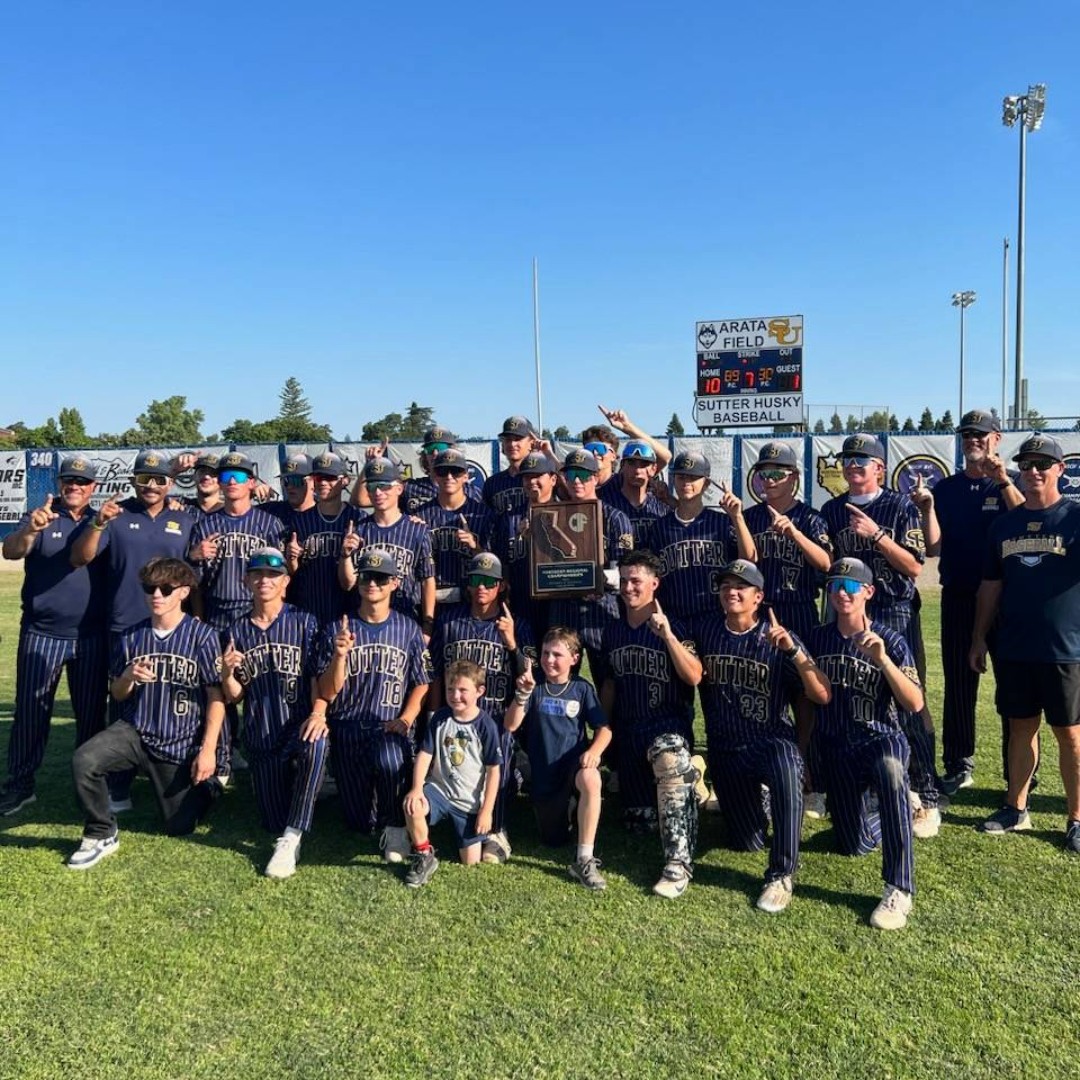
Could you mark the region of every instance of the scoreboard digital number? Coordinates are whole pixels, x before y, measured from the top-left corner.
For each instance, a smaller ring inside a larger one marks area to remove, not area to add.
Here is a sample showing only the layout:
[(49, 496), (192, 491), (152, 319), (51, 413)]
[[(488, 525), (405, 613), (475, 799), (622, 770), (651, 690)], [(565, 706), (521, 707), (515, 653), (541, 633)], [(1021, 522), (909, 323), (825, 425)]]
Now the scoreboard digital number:
[(790, 348), (766, 349), (733, 353), (698, 352), (697, 393), (698, 397), (719, 397), (727, 394), (740, 395), (763, 393), (801, 393), (803, 389), (802, 380), (802, 347)]

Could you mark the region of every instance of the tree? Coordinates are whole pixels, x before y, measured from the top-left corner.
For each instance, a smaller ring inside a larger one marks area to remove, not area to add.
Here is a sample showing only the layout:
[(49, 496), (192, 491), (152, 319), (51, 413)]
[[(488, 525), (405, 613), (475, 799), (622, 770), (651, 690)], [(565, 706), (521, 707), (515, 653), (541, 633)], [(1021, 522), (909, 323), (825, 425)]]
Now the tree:
[(861, 424), (860, 419), (853, 414), (849, 414), (846, 422), (845, 429), (848, 434), (852, 434), (861, 430)]
[(890, 430), (890, 417), (887, 411), (883, 410), (876, 410), (862, 418), (863, 430), (870, 432), (882, 432)]
[(844, 429), (843, 424), (838, 412), (834, 411), (830, 419), (829, 429), (829, 433), (836, 434), (842, 433)]
[(813, 427), (813, 434), (825, 434), (826, 430), (825, 425), (822, 419), (818, 418)]
[(136, 418), (136, 427), (128, 430), (123, 436), (128, 445), (163, 447), (175, 446), (184, 447), (195, 446), (205, 441), (200, 429), (205, 417), (201, 409), (187, 409), (186, 396), (174, 395), (162, 401), (152, 400), (145, 412)]
[(934, 420), (933, 415), (929, 407), (925, 407), (920, 418), (918, 429), (919, 433), (929, 433), (934, 431)]
[(565, 425), (561, 425), (553, 430), (545, 429), (543, 433), (544, 437), (551, 441), (558, 441), (562, 442), (573, 441), (574, 437), (569, 428)]
[(684, 427), (677, 413), (673, 413), (668, 425), (665, 433), (669, 436), (681, 437), (685, 435)]
[(950, 410), (947, 409), (943, 415), (935, 422), (934, 430), (939, 433), (948, 433), (954, 431), (955, 425)]
[(916, 432), (916, 428), (912, 419), (909, 415), (905, 420), (902, 429), (902, 433), (907, 434), (913, 434)]
[(364, 424), (361, 434), (362, 441), (369, 442), (378, 442), (385, 438), (392, 440), (397, 437), (402, 425), (402, 414), (391, 413), (378, 420), (370, 422)]
[(425, 430), (432, 426), (434, 415), (434, 407), (421, 407), (415, 401), (410, 403), (409, 408), (404, 418), (399, 434), (399, 438), (405, 441), (420, 441)]
[(284, 420), (306, 422), (310, 422), (311, 407), (303, 392), (302, 387), (298, 379), (290, 375), (279, 394), (280, 406), (278, 417)]
[(890, 433), (898, 433), (900, 429), (900, 424), (895, 414), (890, 414), (889, 421), (889, 425), (888, 429)]
[(1027, 426), (1032, 430), (1044, 430), (1047, 426), (1047, 421), (1036, 409), (1030, 408), (1027, 413)]
[(72, 407), (70, 408), (61, 408), (58, 415), (58, 423), (62, 440), (62, 445), (69, 447), (88, 447), (94, 444), (94, 440), (87, 433), (84, 421), (78, 408)]

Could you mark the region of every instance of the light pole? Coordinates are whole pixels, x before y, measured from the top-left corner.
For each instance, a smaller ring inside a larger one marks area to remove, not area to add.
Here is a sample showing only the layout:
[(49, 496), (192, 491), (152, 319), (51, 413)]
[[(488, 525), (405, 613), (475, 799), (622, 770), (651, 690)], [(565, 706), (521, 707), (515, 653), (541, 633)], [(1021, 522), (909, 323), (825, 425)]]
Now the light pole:
[(1015, 426), (1018, 431), (1026, 418), (1026, 404), (1023, 391), (1023, 332), (1026, 153), (1026, 136), (1041, 126), (1045, 109), (1046, 84), (1030, 85), (1026, 94), (1005, 96), (1003, 103), (1003, 124), (1010, 128), (1019, 121), (1020, 133), (1018, 201), (1018, 226), (1016, 251), (1017, 273), (1016, 304), (1014, 417)]
[(953, 293), (951, 302), (953, 307), (960, 307), (960, 366), (959, 389), (959, 410), (956, 422), (958, 427), (964, 414), (964, 388), (965, 366), (965, 310), (976, 301), (976, 292), (969, 290)]

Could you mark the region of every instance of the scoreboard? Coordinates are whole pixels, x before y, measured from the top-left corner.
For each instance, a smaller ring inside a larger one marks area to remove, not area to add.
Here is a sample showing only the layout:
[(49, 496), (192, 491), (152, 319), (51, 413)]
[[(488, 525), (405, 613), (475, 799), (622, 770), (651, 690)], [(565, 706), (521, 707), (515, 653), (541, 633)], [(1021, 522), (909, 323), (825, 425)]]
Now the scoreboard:
[(798, 315), (715, 320), (696, 323), (695, 346), (696, 362), (695, 421), (701, 430), (719, 427), (760, 426), (803, 423), (803, 317)]

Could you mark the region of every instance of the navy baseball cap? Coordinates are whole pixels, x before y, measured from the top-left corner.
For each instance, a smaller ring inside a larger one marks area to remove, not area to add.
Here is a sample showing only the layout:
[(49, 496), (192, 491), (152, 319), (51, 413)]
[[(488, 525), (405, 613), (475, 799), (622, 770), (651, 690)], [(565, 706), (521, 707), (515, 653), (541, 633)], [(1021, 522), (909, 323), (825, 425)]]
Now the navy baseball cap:
[(753, 468), (760, 468), (777, 466), (798, 469), (798, 459), (793, 447), (788, 444), (779, 442), (769, 442), (760, 448), (758, 459)]
[(555, 465), (546, 454), (538, 452), (532, 452), (523, 459), (517, 471), (519, 475), (551, 474), (556, 471)]
[(470, 561), (467, 568), (467, 575), (477, 574), (503, 580), (503, 570), (501, 562), (496, 555), (486, 552), (481, 552), (474, 556)]
[(507, 418), (502, 425), (500, 436), (508, 436), (516, 438), (534, 437), (534, 430), (530, 420), (526, 416), (516, 415)]
[(442, 427), (435, 426), (427, 429), (423, 434), (422, 439), (422, 447), (425, 451), (429, 448), (436, 445), (444, 444), (448, 447), (454, 446), (457, 441), (457, 436), (449, 430)]
[(364, 548), (357, 561), (357, 569), (358, 573), (370, 572), (386, 574), (392, 577), (400, 577), (400, 572), (393, 556), (387, 551), (377, 548)]
[(468, 470), (469, 461), (465, 454), (457, 449), (452, 448), (438, 452), (435, 456), (431, 466), (434, 471), (441, 469), (457, 469)]
[(287, 456), (281, 470), (280, 476), (310, 476), (312, 471), (310, 456), (305, 453), (296, 452)]
[[(387, 485), (401, 481), (401, 471), (399, 466), (387, 457), (379, 456), (366, 461), (362, 473), (362, 479), (365, 484), (380, 484)], [(313, 466), (317, 471), (317, 467), (313, 462)]]
[(704, 454), (696, 451), (681, 451), (675, 458), (672, 464), (672, 473), (686, 475), (698, 478), (709, 478), (711, 474), (711, 464)]
[(248, 572), (259, 570), (268, 570), (276, 574), (284, 575), (289, 573), (287, 563), (281, 551), (276, 548), (268, 546), (254, 551), (249, 558), (246, 568)]
[(1012, 460), (1018, 462), (1023, 458), (1028, 456), (1049, 457), (1058, 462), (1064, 462), (1064, 454), (1060, 443), (1051, 436), (1035, 433), (1024, 440)]
[(205, 471), (216, 472), (220, 461), (220, 455), (213, 453), (204, 453), (197, 457), (194, 467), (196, 471), (203, 470)]
[(234, 451), (220, 456), (216, 468), (218, 474), (228, 470), (239, 470), (248, 472), (250, 476), (255, 477), (257, 473), (256, 467), (251, 458), (240, 452)]
[(986, 410), (975, 409), (964, 414), (958, 426), (958, 431), (973, 430), (983, 433), (1000, 432), (1001, 426), (999, 418)]
[(863, 561), (854, 558), (846, 557), (832, 562), (827, 575), (827, 580), (848, 579), (854, 580), (865, 585), (873, 585), (873, 573)]
[(869, 434), (860, 432), (849, 436), (844, 440), (841, 453), (841, 458), (852, 456), (867, 456), (879, 459), (884, 462), (886, 458), (885, 450), (880, 440)]
[(652, 446), (647, 442), (640, 440), (631, 440), (624, 447), (621, 454), (621, 460), (638, 460), (650, 462), (656, 462), (656, 455)]
[(78, 455), (62, 458), (59, 470), (59, 477), (61, 481), (67, 478), (73, 478), (94, 481), (97, 477), (96, 467), (85, 457)]
[(133, 474), (143, 474), (171, 478), (171, 459), (165, 454), (156, 450), (143, 450), (136, 456), (132, 470)]
[(720, 576), (721, 582), (726, 578), (733, 578), (758, 589), (764, 590), (765, 582), (762, 573), (754, 563), (743, 559), (737, 559), (723, 568)]
[(347, 475), (348, 471), (347, 464), (341, 456), (331, 451), (325, 451), (312, 459), (310, 472), (314, 475), (324, 475), (338, 477)]
[(574, 449), (567, 455), (562, 464), (561, 471), (565, 472), (568, 469), (573, 468), (582, 469), (594, 474), (599, 471), (599, 464), (595, 456), (589, 451), (582, 449)]

